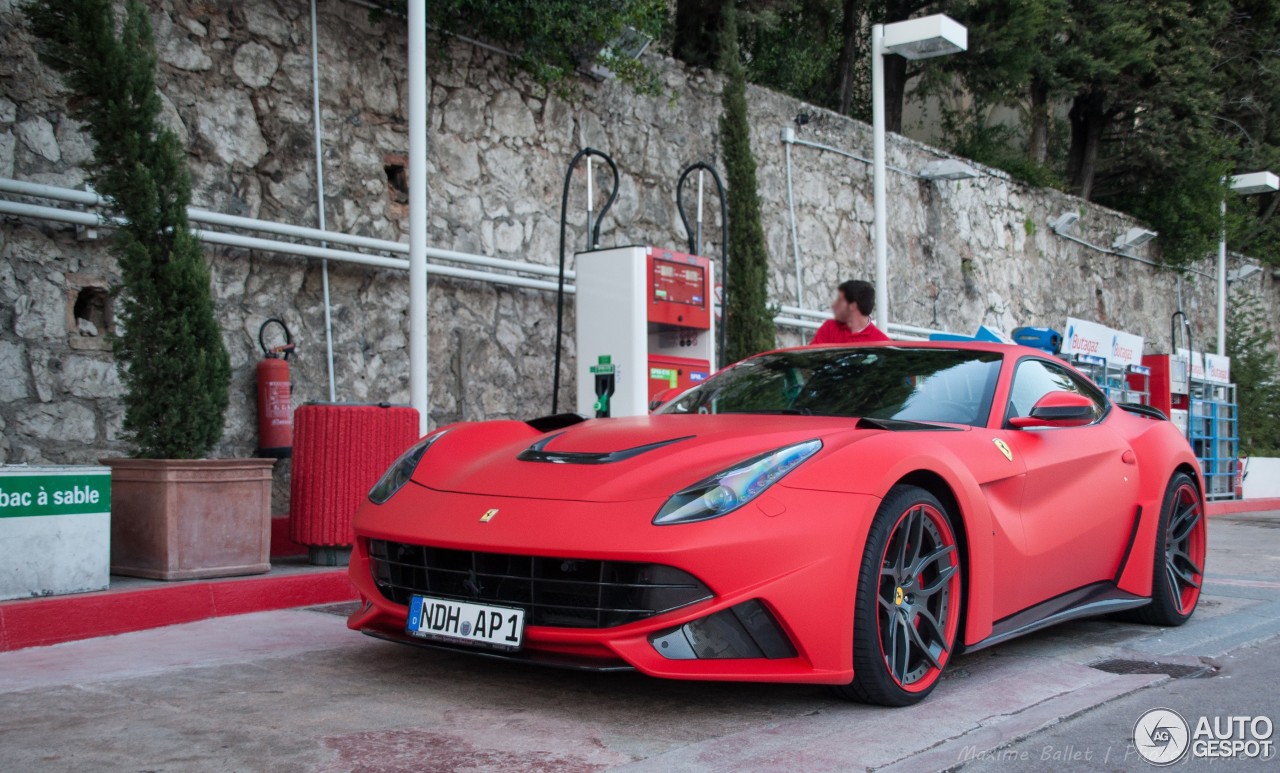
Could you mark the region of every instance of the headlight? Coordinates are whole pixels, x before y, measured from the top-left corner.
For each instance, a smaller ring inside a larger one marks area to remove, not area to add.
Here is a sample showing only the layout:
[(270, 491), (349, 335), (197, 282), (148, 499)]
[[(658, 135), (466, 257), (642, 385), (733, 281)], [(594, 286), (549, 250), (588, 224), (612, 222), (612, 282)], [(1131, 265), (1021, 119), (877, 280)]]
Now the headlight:
[(417, 443), (398, 458), (371, 489), (367, 497), (375, 504), (384, 504), (410, 480), (419, 462), (428, 449), (449, 430), (443, 430), (430, 435)]
[(676, 493), (663, 506), (652, 521), (656, 526), (701, 521), (722, 516), (746, 504), (822, 448), (821, 440), (813, 439), (778, 449), (747, 460)]

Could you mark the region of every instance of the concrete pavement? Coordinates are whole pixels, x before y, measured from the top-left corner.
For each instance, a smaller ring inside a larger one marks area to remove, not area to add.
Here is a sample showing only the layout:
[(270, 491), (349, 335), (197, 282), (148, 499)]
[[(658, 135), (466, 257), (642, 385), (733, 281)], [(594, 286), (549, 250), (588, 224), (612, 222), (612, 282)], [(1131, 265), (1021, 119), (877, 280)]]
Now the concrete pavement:
[[(1098, 743), (1131, 733), (1134, 717), (1099, 714), (1100, 709), (1169, 688), (1212, 683), (1224, 711), (1233, 706), (1234, 690), (1221, 675), (1173, 681), (1166, 673), (1111, 673), (1091, 666), (1102, 660), (1158, 662), (1156, 669), (1209, 672), (1280, 633), (1280, 512), (1210, 519), (1206, 593), (1191, 623), (1171, 631), (1098, 619), (1071, 623), (957, 659), (939, 689), (920, 706), (891, 710), (842, 703), (815, 687), (661, 681), (634, 674), (579, 674), (418, 650), (369, 639), (347, 630), (342, 617), (322, 609), (266, 612), (0, 654), (0, 761), (6, 771), (306, 771), (791, 770), (925, 771), (975, 767), (982, 752), (1014, 748), (1068, 728), (1081, 717), (1101, 717)], [(1000, 761), (1001, 770), (1056, 770), (1055, 760)], [(1132, 756), (1097, 769), (1144, 770), (1147, 765)], [(1240, 713), (1261, 710), (1241, 696)], [(1251, 676), (1233, 671), (1234, 685)]]

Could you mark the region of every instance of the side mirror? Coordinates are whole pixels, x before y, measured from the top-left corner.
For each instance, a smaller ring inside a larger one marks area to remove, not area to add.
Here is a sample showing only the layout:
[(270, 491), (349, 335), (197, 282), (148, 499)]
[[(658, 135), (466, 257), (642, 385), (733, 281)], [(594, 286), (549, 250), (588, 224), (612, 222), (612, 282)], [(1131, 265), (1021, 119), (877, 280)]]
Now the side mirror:
[(1042, 397), (1033, 407), (1028, 415), (1011, 418), (1009, 424), (1015, 428), (1022, 429), (1033, 427), (1070, 427), (1086, 425), (1094, 421), (1096, 406), (1090, 398), (1082, 394), (1071, 392), (1050, 392)]
[(667, 403), (679, 396), (683, 390), (679, 388), (668, 388), (652, 396), (648, 404), (649, 412), (655, 411)]

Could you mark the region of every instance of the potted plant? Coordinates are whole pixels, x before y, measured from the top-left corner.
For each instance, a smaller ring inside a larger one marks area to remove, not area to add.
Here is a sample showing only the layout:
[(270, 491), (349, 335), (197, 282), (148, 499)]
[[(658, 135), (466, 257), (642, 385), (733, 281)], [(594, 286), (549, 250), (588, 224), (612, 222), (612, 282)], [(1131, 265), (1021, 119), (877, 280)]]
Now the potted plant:
[(124, 429), (134, 447), (134, 457), (102, 460), (112, 468), (111, 564), (113, 573), (164, 579), (177, 579), (259, 573), (269, 571), (271, 459), (204, 459), (222, 434), (231, 367), (213, 312), (209, 269), (186, 216), (192, 188), (184, 149), (176, 136), (159, 122), (161, 103), (155, 87), (155, 52), (148, 10), (136, 0), (128, 0), (122, 25), (117, 26), (111, 0), (43, 0), (23, 8), (45, 62), (60, 72), (72, 95), (70, 112), (85, 123), (96, 145), (89, 173), (95, 187), (125, 220), (114, 232), (111, 249), (119, 264), (118, 332), (111, 342), (125, 390)]

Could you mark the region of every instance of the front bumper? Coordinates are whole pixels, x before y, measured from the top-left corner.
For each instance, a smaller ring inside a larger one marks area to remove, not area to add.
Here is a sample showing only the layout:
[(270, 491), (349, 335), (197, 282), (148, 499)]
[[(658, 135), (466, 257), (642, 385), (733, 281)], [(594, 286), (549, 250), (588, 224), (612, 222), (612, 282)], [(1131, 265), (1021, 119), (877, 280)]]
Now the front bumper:
[[(366, 604), (348, 619), (349, 627), (386, 639), (560, 666), (608, 670), (630, 667), (656, 677), (711, 680), (846, 683), (852, 679), (852, 623), (857, 574), (868, 525), (880, 500), (870, 496), (792, 489), (779, 485), (742, 509), (715, 520), (672, 526), (653, 526), (651, 520), (663, 501), (594, 503), (446, 493), (410, 484), (383, 506), (364, 504), (354, 520), (357, 538), (349, 573)], [(715, 594), (710, 599), (635, 622), (609, 628), (565, 628), (528, 625), (521, 651), (511, 654), (423, 642), (405, 634), (407, 607), (386, 599), (374, 583), (368, 548), (369, 538), (455, 549), (591, 560), (650, 562), (672, 566), (698, 577)], [(764, 604), (796, 650), (795, 658), (669, 659), (658, 652), (651, 638), (754, 598)], [(482, 523), (481, 517), (494, 509), (498, 513)]]

